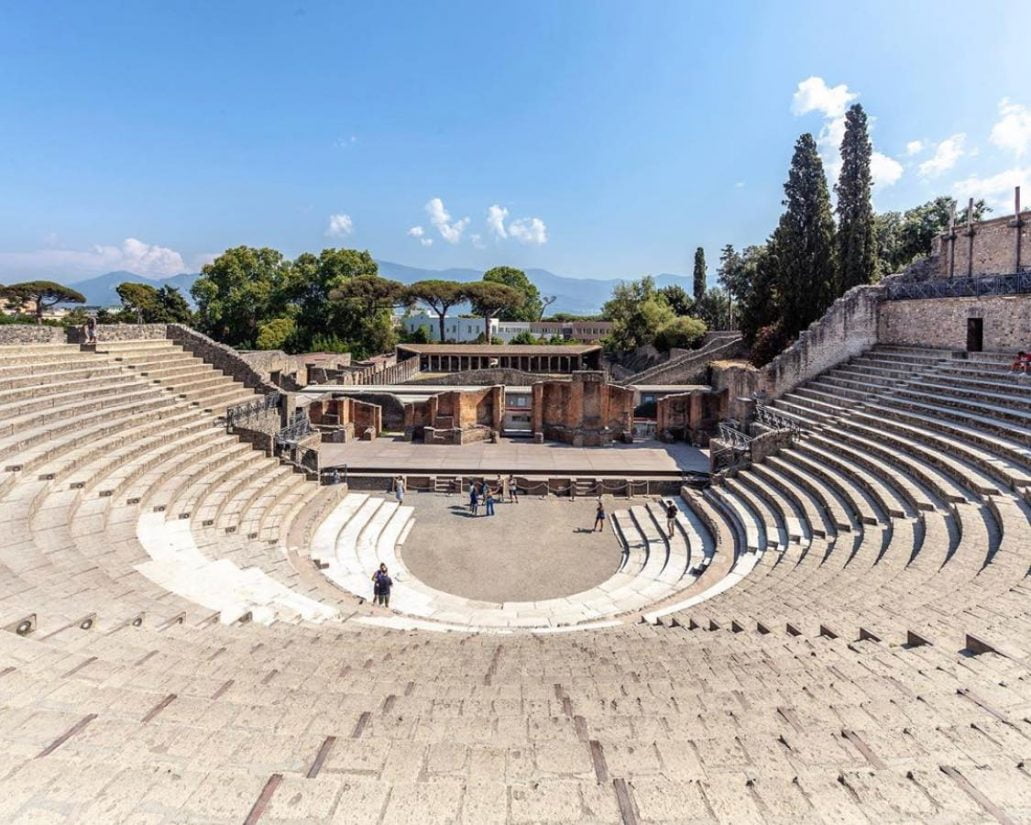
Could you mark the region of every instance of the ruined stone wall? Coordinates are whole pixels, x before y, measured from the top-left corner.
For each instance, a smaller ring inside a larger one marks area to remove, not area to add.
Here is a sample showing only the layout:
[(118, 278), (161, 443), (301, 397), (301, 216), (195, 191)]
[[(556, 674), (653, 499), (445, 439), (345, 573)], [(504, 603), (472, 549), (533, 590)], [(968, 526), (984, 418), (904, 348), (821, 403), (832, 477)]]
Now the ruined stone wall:
[(760, 388), (774, 398), (831, 367), (870, 348), (877, 342), (878, 326), (878, 305), (883, 293), (882, 286), (873, 285), (854, 287), (833, 303), (824, 315), (802, 332), (796, 342), (761, 369)]
[[(1018, 228), (1013, 214), (973, 224), (968, 231), (966, 224), (958, 224), (954, 230), (954, 262), (952, 272), (953, 276), (1008, 274), (1020, 271), (1031, 270), (1031, 213), (1023, 211), (1019, 228), (1021, 254), (1018, 268), (1016, 253), (1016, 235)], [(943, 233), (932, 241), (932, 258), (936, 258), (935, 277), (950, 277), (949, 253), (950, 241), (947, 233)]]
[(889, 344), (936, 347), (958, 350), (966, 350), (967, 322), (969, 318), (983, 318), (983, 346), (986, 351), (1014, 351), (1031, 348), (1031, 295), (884, 301), (880, 308), (878, 342)]
[(761, 371), (749, 363), (741, 361), (719, 362), (712, 365), (710, 387), (718, 400), (717, 419), (733, 418), (744, 421), (751, 416), (754, 406), (751, 396), (760, 388)]
[(240, 358), (249, 365), (259, 374), (267, 377), (271, 381), (275, 372), (279, 377), (278, 386), (293, 391), (300, 389), (306, 380), (306, 373), (303, 355), (289, 355), (281, 350), (249, 350), (247, 351), (237, 351)]
[(166, 325), (140, 325), (144, 327), (163, 327), (165, 335), (156, 337), (167, 337), (182, 346), (188, 351), (248, 387), (264, 392), (275, 392), (280, 389), (270, 381), (270, 374), (251, 365), (235, 349), (217, 342), (189, 327), (181, 324), (170, 324)]
[(720, 415), (720, 397), (707, 390), (697, 390), (689, 393), (669, 395), (659, 399), (657, 403), (656, 428), (659, 437), (665, 440), (684, 440), (697, 443), (702, 432), (712, 428), (718, 422)]
[(566, 442), (579, 446), (591, 446), (608, 443), (615, 439), (627, 438), (632, 431), (634, 402), (634, 391), (606, 382), (601, 371), (578, 371), (573, 373), (572, 381), (544, 381), (533, 384), (532, 427), (535, 437)]

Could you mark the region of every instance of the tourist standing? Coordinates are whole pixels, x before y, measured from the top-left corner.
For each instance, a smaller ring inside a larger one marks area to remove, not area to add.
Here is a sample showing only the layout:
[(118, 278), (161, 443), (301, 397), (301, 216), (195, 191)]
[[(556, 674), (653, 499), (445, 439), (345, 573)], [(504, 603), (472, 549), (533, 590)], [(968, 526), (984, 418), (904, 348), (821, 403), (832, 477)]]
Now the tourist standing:
[(675, 523), (679, 510), (672, 499), (666, 503), (666, 516), (668, 539), (673, 537)]
[(395, 476), (394, 494), (398, 504), (403, 504), (405, 493), (405, 484), (402, 476)]
[(85, 344), (97, 344), (96, 329), (96, 319), (90, 315), (85, 324), (84, 328)]
[(490, 516), (495, 515), (494, 505), (495, 503), (494, 492), (495, 491), (485, 485), (485, 515)]
[(476, 482), (472, 482), (470, 485), (469, 494), (470, 495), (469, 502), (470, 513), (474, 516), (477, 516), (479, 493)]
[(374, 603), (389, 608), (390, 591), (392, 587), (392, 580), (388, 574), (388, 570), (385, 563), (381, 563), (379, 569), (373, 574), (372, 579), (374, 586)]
[(599, 496), (597, 503), (593, 532), (596, 530), (603, 532), (606, 520), (606, 517), (604, 505), (602, 498)]
[(518, 486), (514, 475), (509, 475), (507, 484), (508, 488), (508, 501), (511, 503), (518, 503)]

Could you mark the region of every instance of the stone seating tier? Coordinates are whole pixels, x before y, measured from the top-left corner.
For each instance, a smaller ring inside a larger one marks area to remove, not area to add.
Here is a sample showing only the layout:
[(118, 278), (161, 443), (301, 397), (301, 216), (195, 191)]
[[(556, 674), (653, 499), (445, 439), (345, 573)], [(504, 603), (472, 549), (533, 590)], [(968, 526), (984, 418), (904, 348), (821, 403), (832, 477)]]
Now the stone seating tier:
[[(516, 607), (465, 603), (420, 584), (404, 567), (404, 541), (414, 513), (394, 501), (317, 484), (227, 436), (218, 423), (225, 400), (254, 394), (167, 341), (112, 342), (98, 353), (63, 345), (0, 348), (0, 439), (5, 446), (0, 491), (0, 744), (9, 761), (0, 775), (0, 819), (14, 823), (44, 822), (347, 822), (660, 824), (766, 822), (1018, 822), (1031, 820), (1031, 784), (1026, 767), (1031, 649), (1031, 435), (1026, 418), (1029, 394), (1000, 360), (910, 348), (875, 348), (773, 402), (806, 429), (802, 441), (700, 493), (685, 489), (673, 538), (665, 536), (664, 501), (633, 498), (611, 515), (626, 544), (623, 563), (609, 583), (571, 599)], [(398, 574), (392, 612), (370, 607), (367, 571), (383, 560)]]

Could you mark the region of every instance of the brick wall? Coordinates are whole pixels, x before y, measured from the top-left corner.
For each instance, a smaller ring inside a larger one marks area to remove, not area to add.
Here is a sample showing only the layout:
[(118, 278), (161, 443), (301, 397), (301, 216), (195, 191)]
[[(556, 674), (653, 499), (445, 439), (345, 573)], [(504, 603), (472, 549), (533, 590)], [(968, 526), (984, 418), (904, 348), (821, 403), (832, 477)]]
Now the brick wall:
[(889, 344), (937, 347), (958, 350), (966, 350), (967, 322), (969, 318), (983, 318), (983, 346), (986, 351), (1013, 351), (1031, 348), (1031, 294), (997, 297), (945, 298), (918, 300), (885, 301), (880, 308), (878, 341)]
[(533, 384), (532, 420), (535, 437), (571, 443), (577, 446), (591, 446), (608, 443), (615, 439), (628, 437), (632, 429), (634, 402), (634, 391), (605, 381), (603, 373), (598, 371), (576, 371), (571, 382), (544, 381)]
[(507, 368), (471, 370), (441, 375), (436, 375), (430, 380), (405, 380), (405, 384), (414, 384), (427, 383), (446, 386), (452, 385), (487, 386), (499, 384), (514, 386), (528, 386), (541, 380), (543, 375)]

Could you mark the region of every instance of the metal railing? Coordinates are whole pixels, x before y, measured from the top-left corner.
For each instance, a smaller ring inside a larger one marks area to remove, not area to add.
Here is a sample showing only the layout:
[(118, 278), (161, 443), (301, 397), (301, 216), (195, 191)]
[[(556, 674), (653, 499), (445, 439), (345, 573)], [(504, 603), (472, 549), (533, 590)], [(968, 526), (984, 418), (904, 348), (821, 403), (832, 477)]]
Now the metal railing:
[(282, 429), (277, 433), (275, 438), (277, 446), (282, 447), (289, 446), (293, 446), (314, 432), (309, 418), (304, 412), (299, 410), (296, 415), (294, 421)]
[(966, 277), (940, 277), (919, 281), (900, 281), (888, 283), (886, 297), (890, 300), (995, 296), (1031, 293), (1031, 271), (1007, 274)]
[(228, 408), (226, 412), (226, 422), (227, 430), (231, 431), (235, 428), (243, 426), (252, 418), (265, 414), (272, 410), (278, 410), (280, 406), (282, 397), (281, 393), (269, 393), (258, 397), (251, 401)]
[(798, 422), (763, 404), (757, 404), (755, 408), (755, 416), (758, 421), (766, 426), (778, 429), (790, 430), (794, 437), (800, 437), (804, 429)]
[(745, 450), (749, 448), (753, 438), (745, 433), (725, 423), (720, 423), (718, 426), (718, 433), (719, 439), (730, 445), (734, 450)]

